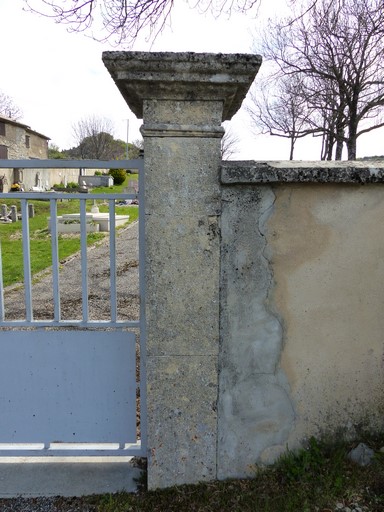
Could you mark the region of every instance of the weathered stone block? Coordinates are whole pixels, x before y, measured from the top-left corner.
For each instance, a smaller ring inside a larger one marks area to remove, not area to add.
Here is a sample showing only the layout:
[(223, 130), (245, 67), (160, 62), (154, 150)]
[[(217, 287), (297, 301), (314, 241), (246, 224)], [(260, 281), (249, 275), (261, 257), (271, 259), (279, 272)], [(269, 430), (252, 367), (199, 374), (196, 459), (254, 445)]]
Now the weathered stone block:
[(149, 357), (147, 365), (148, 389), (148, 416), (157, 421), (150, 421), (148, 435), (151, 442), (148, 457), (148, 483), (150, 488), (165, 487), (173, 485), (214, 479), (216, 475), (216, 438), (217, 364), (217, 356), (173, 356), (171, 357)]
[(113, 51), (103, 53), (103, 61), (127, 103), (138, 118), (143, 118), (143, 100), (147, 99), (192, 100), (213, 100), (222, 102), (222, 120), (229, 119), (237, 112), (262, 62), (261, 56), (252, 54), (227, 54), (154, 52), (133, 52)]
[(179, 138), (166, 138), (153, 137), (146, 139), (146, 153), (145, 166), (146, 170), (145, 197), (145, 213), (162, 215), (167, 214), (171, 216), (186, 215), (194, 216), (201, 214), (214, 215), (218, 213), (220, 209), (219, 167), (220, 157), (220, 143), (218, 139), (193, 138), (184, 140), (181, 144)]
[[(160, 217), (150, 214), (146, 218), (146, 229), (149, 242), (146, 249), (147, 271), (146, 283), (148, 336), (148, 354), (173, 355), (171, 354), (217, 354), (219, 333), (219, 260), (217, 256), (220, 244), (219, 219), (215, 216), (211, 217), (183, 216)], [(188, 262), (187, 269), (184, 262)]]
[(143, 112), (146, 123), (158, 123), (162, 125), (178, 126), (192, 125), (204, 127), (205, 126), (220, 126), (222, 118), (222, 102), (215, 100), (185, 100), (173, 101), (167, 100), (145, 99), (143, 105), (144, 110)]

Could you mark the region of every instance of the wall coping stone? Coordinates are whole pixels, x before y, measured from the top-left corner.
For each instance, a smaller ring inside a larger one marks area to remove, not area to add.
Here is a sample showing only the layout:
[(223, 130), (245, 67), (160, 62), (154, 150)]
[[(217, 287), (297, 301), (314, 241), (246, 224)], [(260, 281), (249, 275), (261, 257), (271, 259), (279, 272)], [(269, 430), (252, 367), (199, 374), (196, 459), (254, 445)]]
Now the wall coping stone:
[(221, 184), (250, 184), (293, 183), (338, 183), (351, 184), (384, 183), (384, 160), (366, 160), (362, 161), (246, 161), (223, 161), (221, 167)]
[(223, 120), (230, 119), (238, 110), (261, 65), (262, 59), (260, 55), (246, 54), (220, 54), (185, 52), (174, 53), (170, 52), (143, 52), (107, 51), (102, 54), (103, 61), (125, 100), (135, 115), (139, 118), (143, 117), (143, 100), (164, 99), (177, 99), (195, 101), (199, 100), (210, 101), (224, 101)]

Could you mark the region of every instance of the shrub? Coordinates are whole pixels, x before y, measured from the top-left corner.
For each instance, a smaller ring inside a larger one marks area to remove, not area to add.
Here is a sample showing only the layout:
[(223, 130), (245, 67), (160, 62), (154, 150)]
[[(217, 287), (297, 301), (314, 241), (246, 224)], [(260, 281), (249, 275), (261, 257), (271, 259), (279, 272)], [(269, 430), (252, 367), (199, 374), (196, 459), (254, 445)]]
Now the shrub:
[(67, 188), (77, 188), (78, 186), (78, 184), (74, 182), (68, 182), (67, 184)]
[(97, 169), (94, 173), (95, 176), (101, 176), (102, 174), (102, 172), (98, 170)]
[(119, 185), (123, 184), (126, 178), (126, 171), (122, 169), (110, 169), (108, 174), (112, 176), (114, 180), (114, 185)]

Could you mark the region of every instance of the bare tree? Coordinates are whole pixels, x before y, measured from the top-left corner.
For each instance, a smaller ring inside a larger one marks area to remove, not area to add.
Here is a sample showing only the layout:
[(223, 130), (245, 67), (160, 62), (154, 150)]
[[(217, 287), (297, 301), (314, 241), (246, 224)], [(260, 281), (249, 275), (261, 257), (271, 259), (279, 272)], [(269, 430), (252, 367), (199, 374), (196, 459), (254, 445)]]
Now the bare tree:
[[(59, 23), (68, 24), (73, 31), (89, 31), (99, 17), (102, 23), (102, 35), (94, 38), (102, 41), (115, 39), (116, 45), (124, 42), (130, 45), (144, 29), (149, 29), (151, 34), (155, 38), (163, 29), (170, 17), (174, 4), (174, 0), (84, 0), (80, 2), (76, 0), (24, 0), (29, 10), (52, 18)], [(245, 12), (253, 8), (260, 0), (195, 0), (192, 6), (203, 11), (209, 10), (216, 15), (225, 14), (229, 15), (234, 11)]]
[[(79, 154), (77, 156), (83, 159), (105, 159), (115, 158), (116, 145), (114, 144), (113, 131), (114, 131), (113, 124), (109, 119), (95, 116), (90, 116), (80, 120), (73, 125), (73, 132), (77, 147), (71, 152)], [(123, 144), (123, 153), (124, 151), (124, 142)], [(121, 153), (121, 148), (118, 149)]]
[(250, 117), (254, 127), (264, 133), (289, 139), (290, 144), (289, 160), (293, 159), (295, 144), (299, 138), (315, 133), (317, 129), (313, 127), (311, 120), (311, 111), (303, 91), (304, 85), (300, 75), (291, 76), (287, 75), (279, 78), (277, 82), (268, 79), (261, 83), (257, 83), (251, 92), (251, 101), (247, 104), (246, 109)]
[(130, 143), (129, 144), (129, 154), (131, 159), (138, 159), (142, 153), (144, 149), (144, 143), (143, 139), (137, 139)]
[(225, 132), (221, 140), (221, 154), (222, 160), (230, 160), (233, 155), (237, 152), (237, 147), (240, 141), (239, 137), (237, 136), (231, 128), (228, 123), (224, 123)]
[(337, 160), (341, 160), (345, 136), (346, 122), (345, 109), (346, 105), (343, 96), (340, 96), (333, 82), (325, 80), (317, 76), (306, 75), (303, 86), (300, 92), (300, 97), (307, 103), (307, 107), (310, 113), (309, 122), (311, 124), (314, 136), (322, 136), (321, 157), (322, 160), (332, 160), (333, 156)]
[(342, 145), (346, 143), (349, 159), (356, 159), (357, 138), (363, 134), (384, 126), (384, 121), (382, 116), (384, 104), (384, 13), (382, 0), (340, 0), (336, 3), (332, 0), (318, 0), (314, 3), (310, 0), (307, 9), (300, 17), (296, 14), (287, 20), (271, 23), (268, 29), (268, 35), (264, 40), (264, 55), (277, 64), (277, 75), (299, 75), (308, 77), (309, 87), (307, 91), (314, 111), (317, 104), (317, 119), (323, 120), (316, 128), (322, 128), (327, 140), (325, 152), (329, 158), (330, 149), (336, 143), (336, 157), (340, 157)]
[(12, 98), (0, 90), (0, 114), (13, 120), (17, 120), (21, 118), (23, 114), (22, 113), (21, 109), (17, 106)]

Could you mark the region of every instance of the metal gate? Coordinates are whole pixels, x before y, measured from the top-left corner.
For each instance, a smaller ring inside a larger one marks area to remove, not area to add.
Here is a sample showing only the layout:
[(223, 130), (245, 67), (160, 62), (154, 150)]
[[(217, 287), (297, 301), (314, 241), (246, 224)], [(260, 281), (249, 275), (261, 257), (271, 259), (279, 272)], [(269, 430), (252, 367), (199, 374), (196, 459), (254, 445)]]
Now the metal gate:
[[(22, 282), (25, 318), (9, 318), (6, 300), (8, 289), (4, 287), (3, 270), (0, 261), (0, 456), (86, 456), (103, 455), (146, 456), (145, 343), (143, 285), (144, 239), (143, 160), (117, 162), (41, 160), (0, 160), (0, 168), (25, 169), (53, 168), (106, 169), (114, 168), (139, 169), (139, 193), (112, 194), (32, 192), (0, 193), (0, 201), (10, 198), (21, 205), (22, 242), (24, 277)], [(137, 319), (119, 318), (116, 250), (117, 230), (116, 202), (137, 198), (139, 205), (139, 276), (140, 315)], [(52, 304), (47, 302), (47, 307), (52, 313), (51, 318), (36, 318), (34, 311), (34, 277), (32, 273), (30, 242), (30, 214), (35, 201), (49, 202), (50, 245), (52, 264), (49, 276), (52, 289)], [(76, 224), (80, 241), (79, 272), (81, 298), (72, 317), (62, 316), (62, 263), (59, 256), (61, 235), (57, 212), (60, 204), (66, 201), (79, 201), (79, 213), (69, 218), (67, 226)], [(88, 240), (91, 227), (106, 225), (107, 248), (109, 265), (108, 318), (91, 318), (89, 314), (89, 293)], [(87, 212), (87, 204), (95, 206), (97, 201), (109, 209), (105, 216), (95, 216)]]

